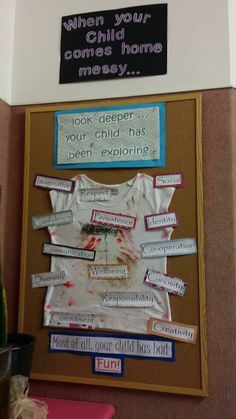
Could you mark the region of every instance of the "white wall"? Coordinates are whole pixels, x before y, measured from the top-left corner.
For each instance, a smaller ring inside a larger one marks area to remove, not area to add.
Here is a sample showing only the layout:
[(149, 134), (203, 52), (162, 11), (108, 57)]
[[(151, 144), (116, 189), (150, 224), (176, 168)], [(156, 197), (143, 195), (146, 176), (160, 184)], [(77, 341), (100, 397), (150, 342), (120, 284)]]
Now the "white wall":
[[(13, 105), (18, 104), (41, 103), (128, 96), (155, 93), (163, 93), (226, 87), (231, 86), (230, 71), (229, 28), (228, 1), (235, 2), (235, 0), (115, 0), (92, 0), (88, 1), (76, 0), (16, 0), (16, 11), (13, 70), (10, 103)], [(61, 17), (72, 14), (76, 14), (99, 10), (111, 9), (155, 3), (168, 3), (168, 71), (166, 75), (139, 78), (86, 82), (59, 85), (60, 41)]]
[(14, 37), (15, 15), (15, 4), (16, 0), (0, 0), (0, 98), (9, 103), (11, 98), (12, 67), (14, 46), (13, 43)]

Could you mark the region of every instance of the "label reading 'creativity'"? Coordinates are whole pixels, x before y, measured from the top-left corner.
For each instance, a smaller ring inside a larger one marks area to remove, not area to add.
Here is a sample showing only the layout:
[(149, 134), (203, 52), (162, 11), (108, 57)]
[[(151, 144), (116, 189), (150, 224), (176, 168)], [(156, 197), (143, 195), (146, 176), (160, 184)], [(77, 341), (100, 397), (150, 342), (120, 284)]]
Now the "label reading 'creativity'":
[(148, 333), (169, 338), (176, 340), (181, 341), (188, 343), (194, 344), (196, 340), (197, 330), (197, 326), (187, 325), (185, 324), (168, 322), (153, 318), (150, 318), (148, 322)]

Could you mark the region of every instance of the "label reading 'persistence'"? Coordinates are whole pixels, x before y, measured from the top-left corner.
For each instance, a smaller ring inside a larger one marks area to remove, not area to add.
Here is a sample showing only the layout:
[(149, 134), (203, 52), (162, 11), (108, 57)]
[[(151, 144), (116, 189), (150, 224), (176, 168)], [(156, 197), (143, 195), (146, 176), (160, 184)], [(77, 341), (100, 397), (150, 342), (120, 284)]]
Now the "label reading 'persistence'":
[(135, 227), (136, 221), (136, 217), (132, 216), (129, 216), (121, 214), (117, 214), (115, 213), (96, 210), (93, 210), (90, 222), (93, 223), (97, 224), (108, 225), (119, 228), (124, 229), (134, 229)]

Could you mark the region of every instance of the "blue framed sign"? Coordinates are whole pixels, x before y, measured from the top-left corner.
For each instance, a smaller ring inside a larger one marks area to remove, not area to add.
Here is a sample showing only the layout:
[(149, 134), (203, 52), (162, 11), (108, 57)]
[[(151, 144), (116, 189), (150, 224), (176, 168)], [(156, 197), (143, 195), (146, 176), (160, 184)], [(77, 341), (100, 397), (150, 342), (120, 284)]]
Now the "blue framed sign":
[(142, 104), (136, 104), (106, 107), (88, 108), (73, 110), (67, 110), (55, 112), (54, 168), (59, 169), (102, 168), (141, 167), (161, 167), (165, 166), (165, 146), (166, 142), (165, 137), (165, 103), (144, 103)]

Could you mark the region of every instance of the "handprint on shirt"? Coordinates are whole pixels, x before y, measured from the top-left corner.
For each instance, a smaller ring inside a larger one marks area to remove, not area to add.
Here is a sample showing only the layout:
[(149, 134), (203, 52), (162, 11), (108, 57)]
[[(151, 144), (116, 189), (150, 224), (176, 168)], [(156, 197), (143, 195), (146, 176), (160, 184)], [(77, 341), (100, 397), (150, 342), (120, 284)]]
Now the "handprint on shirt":
[(136, 248), (133, 240), (131, 231), (127, 231), (119, 229), (115, 238), (116, 243), (117, 247), (116, 257), (118, 261), (123, 263), (127, 263), (128, 261), (135, 262), (140, 259), (140, 251)]

